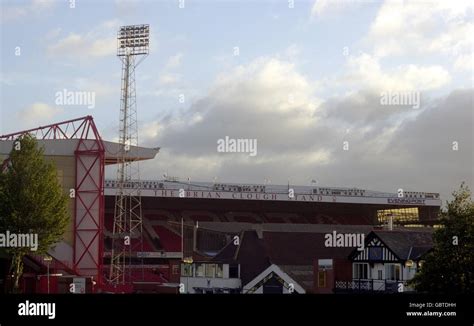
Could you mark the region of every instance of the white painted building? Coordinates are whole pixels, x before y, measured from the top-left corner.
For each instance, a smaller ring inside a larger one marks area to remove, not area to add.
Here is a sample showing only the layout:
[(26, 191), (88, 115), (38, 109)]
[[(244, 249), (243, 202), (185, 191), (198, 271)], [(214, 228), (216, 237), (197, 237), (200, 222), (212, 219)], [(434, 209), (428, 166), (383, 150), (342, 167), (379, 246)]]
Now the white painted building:
[(367, 237), (365, 243), (365, 249), (362, 251), (355, 250), (351, 255), (352, 265), (352, 284), (336, 282), (336, 288), (341, 289), (368, 291), (402, 292), (413, 291), (406, 283), (413, 278), (422, 265), (422, 258), (432, 247), (432, 232), (408, 231), (373, 231)]
[(195, 262), (190, 264), (184, 263), (181, 264), (180, 288), (181, 287), (180, 293), (203, 293), (207, 294), (218, 293), (240, 293), (242, 288), (240, 277), (240, 265), (232, 264), (225, 264), (210, 262)]

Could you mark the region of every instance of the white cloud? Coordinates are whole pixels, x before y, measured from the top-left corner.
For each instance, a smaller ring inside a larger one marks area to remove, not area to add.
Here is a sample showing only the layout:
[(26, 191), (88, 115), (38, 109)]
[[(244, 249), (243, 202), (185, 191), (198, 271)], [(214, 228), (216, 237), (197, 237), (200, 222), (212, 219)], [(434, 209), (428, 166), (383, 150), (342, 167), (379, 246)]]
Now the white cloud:
[(374, 21), (371, 25), (366, 41), (373, 45), (374, 56), (381, 57), (396, 55), (437, 53), (448, 54), (456, 57), (463, 53), (472, 51), (473, 41), (472, 37), (473, 29), (470, 18), (473, 13), (473, 6), (472, 1), (461, 1), (448, 2), (444, 1), (385, 1), (380, 8)]
[(113, 37), (102, 39), (94, 39), (87, 35), (83, 35), (71, 33), (66, 37), (61, 39), (54, 44), (48, 47), (48, 54), (55, 56), (65, 56), (81, 58), (98, 57), (113, 55), (116, 51), (116, 39)]
[(162, 85), (168, 85), (177, 83), (180, 79), (180, 75), (179, 74), (165, 73), (161, 75), (160, 74), (159, 83)]
[[(258, 138), (260, 142), (269, 142), (280, 137), (286, 138), (285, 134), (277, 135), (271, 126), (277, 126), (282, 129), (294, 129), (294, 138), (283, 141), (286, 147), (302, 138), (307, 127), (318, 122), (317, 110), (320, 100), (313, 96), (314, 88), (305, 77), (296, 71), (293, 64), (272, 58), (260, 58), (247, 65), (241, 65), (217, 77), (213, 85), (205, 96), (192, 102), (191, 107), (186, 111), (177, 113), (172, 116), (163, 118), (160, 122), (163, 131), (157, 141), (172, 145), (173, 150), (178, 151), (182, 147), (191, 148), (192, 153), (197, 153), (201, 151), (215, 151), (217, 139), (231, 134), (237, 137), (247, 137)], [(182, 130), (188, 130), (188, 136), (183, 140), (180, 135)], [(268, 148), (273, 152), (277, 152), (277, 148)]]
[(1, 23), (6, 23), (20, 20), (24, 20), (33, 15), (38, 16), (43, 15), (50, 10), (56, 5), (57, 1), (51, 0), (33, 0), (26, 4), (22, 4), (8, 5), (6, 3), (2, 2), (0, 11)]
[(355, 85), (361, 89), (367, 88), (376, 90), (395, 91), (418, 91), (434, 89), (441, 87), (449, 83), (451, 79), (449, 72), (439, 65), (419, 66), (412, 64), (400, 65), (393, 69), (388, 69), (384, 70), (378, 59), (367, 54), (362, 54), (358, 56), (349, 57), (347, 65), (348, 71), (339, 81)]
[(45, 123), (51, 123), (51, 121), (54, 121), (55, 116), (61, 114), (63, 111), (63, 109), (59, 107), (54, 107), (47, 104), (46, 103), (36, 102), (18, 112), (17, 115), (18, 118), (22, 123), (25, 127), (33, 127), (38, 126)]
[(314, 18), (322, 16), (324, 14), (332, 12), (336, 12), (344, 9), (351, 5), (355, 5), (356, 1), (346, 0), (315, 0), (310, 12), (311, 18)]
[(100, 81), (94, 78), (75, 78), (73, 81), (73, 86), (75, 90), (82, 91), (90, 91), (96, 93), (97, 96), (106, 96), (117, 93), (117, 89), (115, 85), (111, 84), (106, 81)]
[(114, 55), (116, 52), (117, 43), (116, 38), (116, 32), (120, 25), (120, 20), (109, 20), (103, 22), (95, 27), (91, 28), (88, 32), (81, 34), (72, 32), (62, 38), (55, 40), (57, 41), (46, 48), (49, 55), (61, 57), (64, 56), (82, 61), (88, 60), (91, 58), (95, 58)]
[(167, 62), (165, 66), (165, 69), (173, 69), (178, 68), (181, 64), (181, 62), (183, 55), (182, 53), (178, 53), (175, 55), (170, 57)]
[(454, 63), (454, 69), (458, 71), (464, 71), (471, 72), (471, 74), (474, 70), (474, 54), (470, 54), (463, 55), (458, 57)]

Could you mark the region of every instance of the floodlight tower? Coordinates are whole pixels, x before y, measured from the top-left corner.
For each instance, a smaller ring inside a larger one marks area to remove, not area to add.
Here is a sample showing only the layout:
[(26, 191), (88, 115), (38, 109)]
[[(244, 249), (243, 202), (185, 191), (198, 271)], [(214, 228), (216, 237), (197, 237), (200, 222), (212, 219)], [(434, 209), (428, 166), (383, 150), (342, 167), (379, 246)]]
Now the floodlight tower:
[(117, 189), (115, 199), (115, 203), (111, 258), (109, 276), (109, 282), (114, 285), (131, 283), (131, 268), (132, 252), (143, 251), (142, 224), (142, 216), (140, 186), (139, 163), (133, 159), (138, 157), (136, 151), (138, 144), (138, 135), (135, 80), (135, 70), (138, 65), (149, 53), (149, 25), (132, 25), (121, 27), (118, 33), (117, 55), (122, 63), (121, 99), (120, 112), (119, 145), (117, 176)]

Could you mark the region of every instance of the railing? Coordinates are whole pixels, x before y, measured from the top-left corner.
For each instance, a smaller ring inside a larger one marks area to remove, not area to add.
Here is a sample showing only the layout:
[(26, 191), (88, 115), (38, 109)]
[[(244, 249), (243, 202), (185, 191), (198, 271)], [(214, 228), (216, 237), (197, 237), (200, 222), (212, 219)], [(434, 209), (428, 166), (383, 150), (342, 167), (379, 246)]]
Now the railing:
[[(405, 292), (410, 289), (407, 285), (406, 281), (396, 280), (376, 280), (372, 279), (368, 280), (360, 279), (355, 279), (351, 281), (345, 281), (335, 280), (334, 293), (354, 292), (358, 293), (363, 292), (383, 292), (388, 293)], [(400, 284), (403, 284), (403, 287), (400, 287)], [(401, 291), (398, 289), (402, 289)]]

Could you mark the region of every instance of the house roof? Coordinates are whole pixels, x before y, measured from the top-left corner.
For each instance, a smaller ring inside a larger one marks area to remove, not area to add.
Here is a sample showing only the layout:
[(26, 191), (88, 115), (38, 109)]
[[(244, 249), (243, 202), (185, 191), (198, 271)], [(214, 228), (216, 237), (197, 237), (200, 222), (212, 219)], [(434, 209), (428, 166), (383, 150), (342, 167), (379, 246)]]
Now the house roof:
[(302, 287), (304, 288), (306, 292), (312, 292), (314, 285), (314, 271), (313, 266), (305, 265), (277, 265), (293, 279)]
[(246, 284), (271, 265), (262, 239), (259, 239), (257, 232), (253, 231), (245, 231), (240, 238), (240, 245), (237, 250), (236, 255), (236, 260), (241, 264), (241, 276), (242, 284)]
[(223, 263), (231, 263), (235, 262), (238, 246), (234, 244), (234, 241), (232, 240), (215, 255), (212, 259), (212, 261), (216, 261)]
[(246, 231), (242, 231), (239, 236), (239, 245), (235, 245), (233, 240), (228, 243), (211, 261), (226, 263), (236, 263), (240, 264), (240, 276), (243, 284), (246, 284), (271, 265), (269, 262), (268, 256), (265, 250), (263, 240), (259, 238), (257, 232), (253, 230)]
[(299, 281), (294, 278), (288, 272), (288, 268), (286, 271), (280, 266), (272, 264), (255, 276), (254, 278), (244, 285), (244, 293), (253, 293), (252, 288), (256, 289), (256, 288), (260, 287), (269, 281), (268, 275), (275, 274), (279, 277), (286, 283), (287, 283), (286, 287), (293, 285), (293, 290), (297, 293), (304, 293), (308, 290), (300, 284), (301, 280)]
[[(276, 265), (293, 279), (308, 292), (312, 290), (314, 277), (313, 265), (315, 258), (347, 259), (354, 248), (346, 247), (325, 247), (325, 234), (332, 231), (369, 233), (365, 241), (370, 241), (370, 237), (376, 236), (401, 259), (405, 260), (409, 259), (417, 260), (432, 247), (432, 231), (415, 231), (407, 229), (403, 231), (386, 231), (378, 230), (370, 232), (371, 226), (363, 226), (327, 225), (313, 225), (309, 228), (304, 226), (283, 231), (284, 225), (280, 226), (276, 224), (270, 226), (266, 225), (255, 226), (251, 229), (238, 232), (240, 245), (235, 245), (233, 239), (211, 260), (216, 262), (240, 264), (242, 284), (247, 284), (271, 265)], [(230, 230), (237, 231), (242, 223), (234, 223), (235, 228), (224, 226)]]
[(292, 233), (282, 232), (264, 232), (263, 235), (266, 251), (271, 262), (278, 265), (312, 265), (315, 257), (326, 258), (347, 258), (354, 248), (334, 247), (325, 247), (325, 233), (291, 232)]
[(433, 245), (433, 241), (432, 237), (433, 231), (428, 231), (374, 231), (373, 233), (401, 260), (417, 260), (424, 254), (431, 249)]
[(242, 283), (246, 284), (252, 280), (270, 265), (274, 264), (280, 267), (289, 275), (303, 287), (307, 290), (313, 289), (313, 262), (315, 258), (347, 258), (353, 248), (327, 248), (325, 245), (325, 233), (295, 232), (279, 232), (265, 231), (260, 233), (255, 230), (247, 230), (240, 233), (239, 238), (240, 243), (237, 247), (232, 240), (211, 260), (215, 262), (228, 263), (237, 263), (241, 265), (241, 275)]

